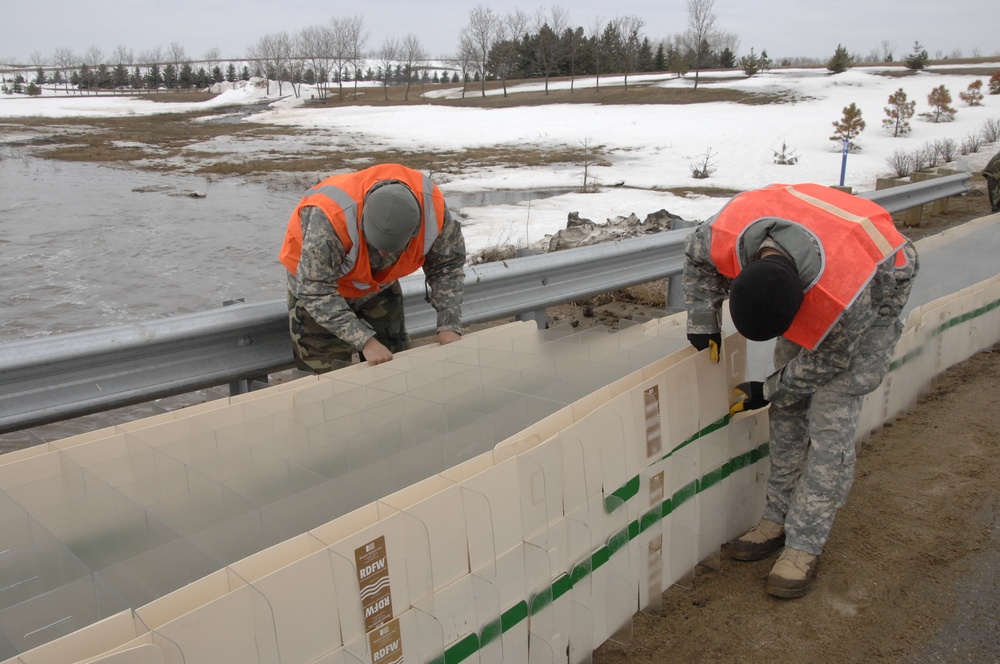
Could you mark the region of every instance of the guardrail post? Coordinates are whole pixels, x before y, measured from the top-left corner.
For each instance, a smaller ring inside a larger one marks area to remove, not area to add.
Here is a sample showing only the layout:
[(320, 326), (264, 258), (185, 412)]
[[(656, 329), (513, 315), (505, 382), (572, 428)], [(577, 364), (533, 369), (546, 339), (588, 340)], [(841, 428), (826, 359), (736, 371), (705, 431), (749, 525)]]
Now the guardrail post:
[[(914, 227), (920, 225), (922, 210), (922, 205), (897, 213), (899, 219), (904, 227)], [(876, 191), (878, 191), (908, 184), (907, 180), (892, 178), (877, 178), (876, 183)]]
[[(944, 214), (948, 212), (950, 197), (946, 197), (936, 200), (931, 203), (930, 211), (931, 215)], [(939, 168), (937, 171), (937, 176), (940, 177), (957, 174), (962, 171), (951, 168)]]
[[(538, 329), (543, 330), (547, 329), (548, 323), (546, 309), (537, 310), (522, 312), (514, 316), (516, 321), (534, 321)], [(522, 257), (536, 255), (536, 252), (528, 248), (517, 248), (514, 255), (519, 258)]]

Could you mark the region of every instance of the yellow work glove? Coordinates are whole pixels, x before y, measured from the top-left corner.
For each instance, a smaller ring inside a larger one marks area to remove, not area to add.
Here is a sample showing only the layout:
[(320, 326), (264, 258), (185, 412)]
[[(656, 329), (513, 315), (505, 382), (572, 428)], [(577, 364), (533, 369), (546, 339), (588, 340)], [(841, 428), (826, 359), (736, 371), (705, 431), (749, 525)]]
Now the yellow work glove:
[(692, 346), (699, 351), (709, 348), (709, 355), (712, 362), (718, 363), (720, 358), (721, 337), (721, 333), (697, 334), (689, 333), (687, 337)]
[(741, 412), (759, 409), (764, 407), (771, 403), (763, 396), (763, 382), (755, 381), (740, 383), (733, 391), (733, 395), (739, 398), (730, 408), (728, 412), (732, 415)]

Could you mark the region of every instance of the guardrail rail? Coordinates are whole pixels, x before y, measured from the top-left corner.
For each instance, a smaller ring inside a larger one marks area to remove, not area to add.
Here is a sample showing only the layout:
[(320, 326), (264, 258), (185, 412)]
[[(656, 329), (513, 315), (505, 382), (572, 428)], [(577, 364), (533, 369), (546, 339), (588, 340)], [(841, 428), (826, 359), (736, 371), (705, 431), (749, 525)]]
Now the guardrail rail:
[[(236, 304), (215, 310), (114, 327), (0, 344), (0, 434), (228, 383), (237, 385), (293, 366), (284, 300), (259, 303)], [(469, 325), (537, 312), (546, 308), (682, 273), (684, 241), (690, 227), (629, 239), (466, 267), (463, 321)], [(962, 173), (860, 195), (895, 213), (968, 191), (971, 173)], [(422, 276), (401, 279), (408, 330), (415, 339), (434, 333), (437, 313), (426, 303)]]

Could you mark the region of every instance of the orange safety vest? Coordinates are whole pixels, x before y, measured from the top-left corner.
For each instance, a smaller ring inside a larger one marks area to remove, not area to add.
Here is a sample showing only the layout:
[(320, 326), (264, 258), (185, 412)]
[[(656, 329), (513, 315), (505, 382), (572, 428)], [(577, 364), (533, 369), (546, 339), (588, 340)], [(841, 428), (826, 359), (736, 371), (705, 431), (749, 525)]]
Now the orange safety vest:
[(897, 265), (906, 265), (905, 252), (900, 250), (907, 241), (895, 228), (889, 212), (871, 201), (824, 186), (814, 184), (774, 185), (744, 193), (733, 198), (712, 222), (711, 257), (720, 273), (733, 279), (742, 269), (738, 248), (743, 234), (753, 223), (766, 218), (778, 218), (802, 226), (819, 241), (822, 261), (821, 273), (813, 285), (806, 290), (803, 302), (790, 327), (782, 336), (806, 348), (815, 349), (874, 276), (879, 265), (894, 256)]
[[(437, 186), (421, 173), (398, 164), (382, 164), (356, 172), (331, 176), (313, 187), (307, 192), (291, 215), (279, 259), (289, 272), (296, 274), (302, 247), (302, 231), (300, 213), (305, 206), (315, 206), (323, 210), (347, 252), (337, 280), (337, 291), (346, 298), (356, 298), (375, 291), (381, 286), (413, 273), (423, 266), (426, 255), (442, 230), (445, 217), (445, 203), (443, 195)], [(361, 223), (365, 196), (372, 186), (383, 180), (398, 180), (408, 185), (417, 198), (421, 212), (421, 225), (417, 236), (410, 241), (394, 264), (381, 272), (372, 274), (367, 244), (364, 240)]]

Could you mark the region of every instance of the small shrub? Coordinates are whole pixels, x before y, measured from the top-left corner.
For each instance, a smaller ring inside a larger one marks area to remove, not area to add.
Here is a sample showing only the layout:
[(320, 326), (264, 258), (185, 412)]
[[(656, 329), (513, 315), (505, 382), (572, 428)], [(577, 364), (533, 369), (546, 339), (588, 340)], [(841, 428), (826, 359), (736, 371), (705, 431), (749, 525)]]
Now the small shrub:
[(910, 132), (911, 128), (909, 121), (915, 113), (915, 101), (908, 101), (907, 96), (904, 90), (901, 88), (887, 98), (889, 105), (883, 109), (887, 117), (881, 122), (884, 128), (893, 132), (893, 137), (900, 137)]
[(981, 128), (981, 134), (982, 138), (985, 143), (995, 143), (1000, 140), (1000, 118), (990, 118), (984, 122)]
[(797, 154), (783, 141), (780, 150), (772, 150), (774, 158), (774, 163), (780, 165), (792, 165), (796, 164), (799, 158)]
[(914, 43), (913, 51), (905, 59), (906, 67), (912, 70), (917, 71), (924, 69), (929, 59), (928, 53), (918, 41)]
[(973, 153), (978, 153), (983, 143), (980, 132), (969, 132), (962, 141), (961, 148), (961, 155), (967, 155)]
[(696, 179), (706, 179), (716, 172), (717, 168), (714, 162), (715, 155), (712, 153), (712, 149), (708, 148), (703, 158), (699, 161), (695, 162), (691, 162), (690, 166), (692, 170), (692, 177)]
[(960, 98), (967, 106), (979, 106), (982, 104), (983, 96), (982, 90), (983, 84), (981, 80), (976, 80), (970, 83), (966, 91), (958, 93)]
[(926, 145), (925, 146), (917, 149), (911, 155), (913, 171), (919, 171), (928, 168), (930, 157)]
[(827, 63), (827, 69), (834, 74), (842, 73), (854, 66), (854, 58), (850, 56), (846, 48), (839, 44), (835, 53)]
[(1000, 71), (997, 71), (990, 77), (988, 85), (989, 87), (989, 92), (991, 95), (996, 94), (1000, 94)]
[(940, 163), (941, 159), (940, 153), (938, 151), (936, 143), (927, 142), (922, 146), (921, 151), (923, 153), (925, 166), (921, 168), (934, 168)]
[(943, 84), (932, 90), (927, 99), (928, 103), (932, 108), (931, 112), (922, 114), (922, 116), (935, 123), (952, 121), (957, 110), (950, 106), (952, 99), (951, 94)]
[(846, 140), (848, 143), (848, 150), (851, 152), (859, 151), (860, 147), (851, 140), (859, 135), (866, 127), (866, 122), (861, 118), (861, 111), (853, 102), (849, 106), (843, 108), (843, 115), (841, 120), (831, 123), (835, 129), (835, 134), (830, 136), (830, 140), (842, 143)]
[(936, 152), (944, 163), (949, 163), (954, 161), (958, 152), (958, 145), (955, 140), (948, 138), (936, 141), (934, 147)]
[(890, 156), (886, 158), (886, 161), (892, 171), (897, 178), (904, 178), (909, 176), (913, 171), (913, 156), (901, 150), (896, 150)]

